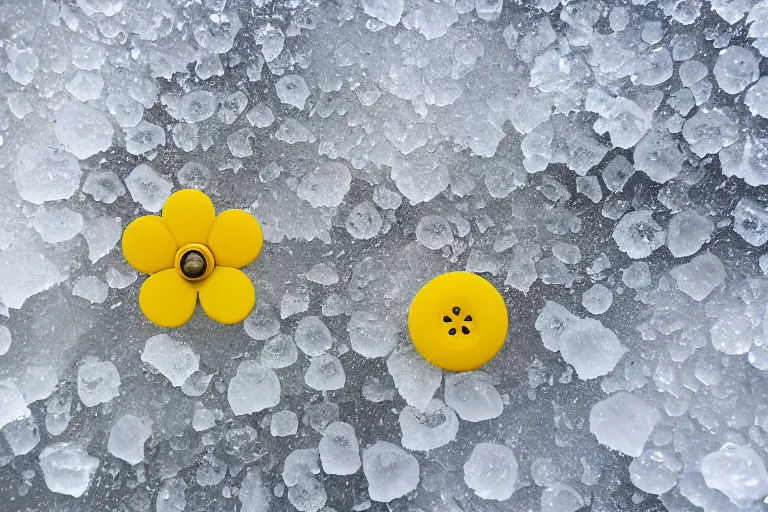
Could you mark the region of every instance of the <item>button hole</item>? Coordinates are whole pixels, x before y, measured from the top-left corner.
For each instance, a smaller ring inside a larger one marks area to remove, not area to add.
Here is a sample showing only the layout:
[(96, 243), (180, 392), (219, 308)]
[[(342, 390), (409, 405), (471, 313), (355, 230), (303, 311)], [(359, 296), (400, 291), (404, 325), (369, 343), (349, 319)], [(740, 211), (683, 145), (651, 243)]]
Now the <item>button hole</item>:
[(469, 329), (465, 326), (461, 326), (463, 327), (461, 329), (463, 334), (468, 335), (470, 333)]
[(456, 331), (457, 332), (455, 328), (451, 328), (448, 332), (448, 334), (452, 336), (456, 335)]
[(472, 316), (471, 315), (467, 315), (464, 320), (464, 321), (469, 322), (473, 321), (472, 320)]
[(452, 310), (453, 314), (457, 316), (460, 314), (460, 307), (456, 306), (452, 308)]
[(443, 320), (445, 323), (449, 323), (453, 321), (452, 320), (449, 316), (445, 316), (444, 315)]

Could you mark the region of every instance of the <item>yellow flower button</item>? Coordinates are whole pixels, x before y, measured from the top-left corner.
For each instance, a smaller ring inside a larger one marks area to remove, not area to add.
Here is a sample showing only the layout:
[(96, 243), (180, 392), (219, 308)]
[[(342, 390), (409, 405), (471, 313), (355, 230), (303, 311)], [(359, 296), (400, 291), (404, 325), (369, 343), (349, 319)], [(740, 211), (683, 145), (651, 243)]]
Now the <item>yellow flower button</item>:
[(137, 271), (151, 275), (143, 283), (139, 296), (140, 307), (149, 320), (160, 326), (172, 328), (186, 323), (193, 315), (198, 299), (205, 313), (214, 320), (228, 325), (242, 321), (253, 309), (255, 302), (255, 290), (249, 278), (238, 269), (249, 264), (258, 256), (263, 244), (262, 230), (255, 218), (243, 210), (228, 210), (216, 216), (212, 202), (204, 193), (194, 190), (180, 190), (170, 196), (163, 207), (161, 216), (143, 216), (130, 223), (123, 232), (122, 247), (126, 259)]
[(423, 286), (416, 295), (411, 304), (408, 317), (408, 325), (411, 338), (416, 348), (427, 361), (446, 370), (455, 371), (467, 371), (476, 369), (494, 357), (504, 343), (508, 328), (508, 314), (503, 298), (492, 284), (481, 277), (469, 272), (450, 272), (436, 277)]

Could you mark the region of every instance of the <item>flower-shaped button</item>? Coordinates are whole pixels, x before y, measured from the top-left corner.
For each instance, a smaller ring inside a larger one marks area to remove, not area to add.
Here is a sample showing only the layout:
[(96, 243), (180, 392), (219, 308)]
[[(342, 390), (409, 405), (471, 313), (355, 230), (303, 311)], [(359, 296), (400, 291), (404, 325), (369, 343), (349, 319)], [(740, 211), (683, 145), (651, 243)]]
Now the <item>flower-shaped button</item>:
[(427, 361), (446, 370), (455, 371), (474, 370), (494, 357), (504, 343), (508, 328), (508, 314), (503, 298), (492, 284), (483, 278), (468, 272), (450, 272), (436, 277), (423, 286), (416, 295), (411, 304), (408, 317), (408, 325), (411, 338), (416, 348)]
[(139, 301), (142, 311), (155, 324), (165, 327), (177, 327), (187, 322), (193, 315), (198, 298), (203, 309), (210, 318), (224, 324), (233, 324), (242, 321), (251, 311), (255, 303), (255, 292), (252, 282), (239, 268), (246, 266), (258, 256), (263, 244), (263, 235), (259, 224), (253, 216), (242, 210), (228, 210), (216, 215), (212, 202), (204, 193), (194, 190), (180, 190), (171, 195), (164, 205), (160, 216), (152, 215), (140, 217), (129, 224), (123, 233), (122, 246), (126, 260), (139, 272), (150, 274), (141, 287)]

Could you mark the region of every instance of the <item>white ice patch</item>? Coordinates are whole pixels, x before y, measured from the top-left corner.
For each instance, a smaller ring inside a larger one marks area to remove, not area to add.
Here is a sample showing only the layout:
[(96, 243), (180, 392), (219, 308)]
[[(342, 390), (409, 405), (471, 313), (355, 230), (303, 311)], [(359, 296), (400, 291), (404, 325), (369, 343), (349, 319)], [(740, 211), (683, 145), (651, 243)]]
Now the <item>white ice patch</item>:
[(144, 444), (151, 435), (151, 423), (147, 424), (141, 418), (128, 414), (119, 418), (111, 429), (107, 445), (107, 449), (112, 455), (125, 461), (132, 465), (136, 465), (144, 459)]
[(0, 381), (0, 428), (14, 421), (25, 418), (30, 416), (31, 412), (28, 408), (26, 402), (22, 393), (14, 382), (9, 380)]
[(199, 370), (199, 364), (200, 356), (186, 345), (175, 340), (167, 334), (163, 333), (148, 338), (141, 356), (141, 360), (151, 365), (169, 380), (174, 387), (179, 387), (194, 373)]
[(39, 458), (45, 482), (50, 491), (57, 493), (69, 495), (77, 498), (83, 495), (88, 488), (92, 478), (101, 461), (97, 458), (90, 456), (84, 448), (71, 443), (54, 443), (41, 451)]
[(129, 191), (133, 200), (141, 205), (146, 211), (155, 213), (159, 212), (167, 199), (170, 195), (173, 188), (173, 183), (159, 174), (147, 164), (141, 164), (134, 168), (125, 180), (125, 184)]
[(639, 457), (656, 424), (661, 418), (660, 412), (643, 399), (635, 395), (624, 391), (620, 391), (593, 406), (590, 412), (590, 431), (600, 443), (633, 457)]
[(349, 169), (346, 165), (336, 162), (327, 162), (304, 175), (299, 184), (297, 191), (298, 197), (307, 201), (314, 207), (335, 207), (341, 204), (350, 188), (351, 180), (351, 174)]
[(441, 369), (428, 363), (412, 346), (408, 345), (397, 349), (391, 354), (387, 361), (387, 368), (393, 379), (398, 391), (408, 404), (421, 410), (427, 406), (440, 385), (442, 374)]
[(719, 450), (703, 457), (701, 461), (701, 471), (707, 486), (723, 493), (735, 504), (740, 508), (745, 508), (751, 503), (758, 500), (763, 500), (768, 494), (768, 472), (760, 455), (751, 446), (740, 446), (730, 442), (724, 444)]
[(119, 389), (121, 382), (120, 376), (114, 364), (109, 361), (105, 361), (101, 362), (92, 360), (88, 360), (82, 363), (78, 371), (77, 386), (78, 395), (83, 404), (89, 407), (108, 402), (120, 394)]
[(394, 444), (382, 441), (378, 441), (370, 447), (363, 450), (362, 464), (364, 473), (368, 483), (368, 492), (371, 500), (379, 502), (387, 502), (406, 495), (416, 489), (420, 479), (418, 462), (415, 457)]
[(50, 288), (67, 279), (50, 260), (36, 248), (27, 242), (17, 242), (0, 252), (0, 298), (5, 306), (16, 309), (20, 309), (26, 300), (36, 294)]
[(74, 103), (61, 107), (54, 115), (56, 136), (68, 151), (80, 159), (85, 159), (110, 148), (113, 140), (114, 129), (110, 121), (101, 111), (82, 103)]
[(229, 382), (227, 394), (227, 399), (232, 410), (235, 415), (249, 414), (273, 407), (279, 404), (281, 392), (280, 382), (276, 374), (273, 370), (262, 367), (257, 361), (247, 360), (239, 364), (236, 375)]
[(515, 455), (509, 447), (493, 443), (479, 443), (475, 447), (463, 467), (465, 482), (474, 492), (478, 496), (484, 499), (502, 501), (509, 499), (516, 489), (518, 470), (518, 465)]
[(36, 204), (41, 204), (47, 201), (61, 200), (70, 198), (79, 189), (82, 173), (78, 160), (70, 153), (45, 146), (40, 146), (24, 144), (19, 149), (16, 155), (14, 170), (14, 180), (20, 196), (26, 201)]
[(464, 420), (470, 422), (479, 422), (499, 417), (503, 411), (503, 402), (501, 396), (491, 383), (487, 375), (478, 371), (473, 372), (453, 373), (445, 375), (445, 403), (454, 410)]
[(351, 425), (343, 422), (335, 422), (327, 425), (319, 444), (319, 454), (323, 469), (327, 474), (340, 475), (350, 475), (356, 473), (361, 466), (360, 450), (354, 429)]
[(399, 422), (402, 434), (401, 443), (405, 449), (419, 451), (428, 451), (445, 445), (455, 439), (459, 428), (459, 421), (455, 412), (440, 399), (432, 399), (425, 409), (421, 411), (411, 406), (404, 407), (399, 416)]

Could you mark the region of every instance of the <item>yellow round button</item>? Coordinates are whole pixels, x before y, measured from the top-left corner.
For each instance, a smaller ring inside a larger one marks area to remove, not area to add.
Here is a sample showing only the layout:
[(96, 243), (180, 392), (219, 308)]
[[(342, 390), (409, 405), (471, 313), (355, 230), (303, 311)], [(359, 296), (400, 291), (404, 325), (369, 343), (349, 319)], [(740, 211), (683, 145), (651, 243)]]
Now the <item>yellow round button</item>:
[(493, 285), (481, 277), (469, 272), (450, 272), (436, 277), (424, 285), (416, 295), (411, 304), (408, 317), (409, 332), (415, 347), (427, 361), (446, 370), (455, 371), (467, 371), (476, 369), (494, 357), (504, 343), (508, 328), (508, 314), (503, 298)]

